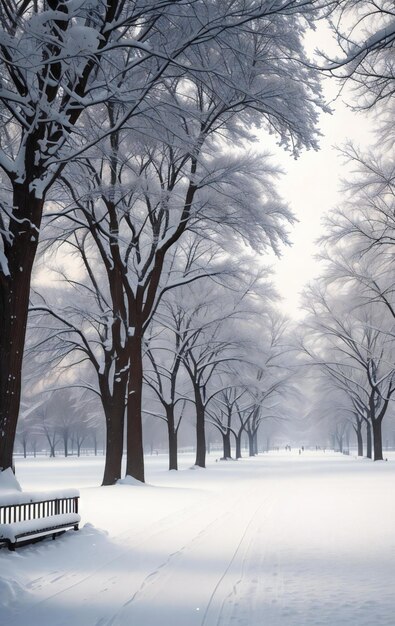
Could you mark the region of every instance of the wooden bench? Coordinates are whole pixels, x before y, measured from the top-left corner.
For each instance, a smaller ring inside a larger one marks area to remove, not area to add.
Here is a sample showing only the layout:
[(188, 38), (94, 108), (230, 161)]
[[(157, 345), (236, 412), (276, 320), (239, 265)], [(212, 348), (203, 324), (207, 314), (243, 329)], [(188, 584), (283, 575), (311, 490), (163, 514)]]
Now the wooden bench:
[(79, 492), (73, 489), (60, 492), (38, 493), (16, 493), (0, 500), (0, 544), (7, 544), (10, 551), (15, 549), (16, 545), (34, 542), (52, 534), (53, 539), (67, 530), (72, 528), (78, 531), (80, 519), (78, 512)]

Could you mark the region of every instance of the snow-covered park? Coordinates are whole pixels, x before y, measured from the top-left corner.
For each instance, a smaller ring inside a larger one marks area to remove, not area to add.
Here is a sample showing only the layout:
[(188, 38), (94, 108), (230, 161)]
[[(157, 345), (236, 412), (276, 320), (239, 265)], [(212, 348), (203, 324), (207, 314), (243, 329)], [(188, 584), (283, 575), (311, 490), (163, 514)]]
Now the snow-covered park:
[(181, 454), (179, 472), (168, 472), (164, 455), (147, 457), (147, 484), (132, 483), (99, 488), (103, 462), (100, 457), (17, 460), (16, 473), (23, 490), (80, 488), (81, 530), (68, 532), (54, 541), (48, 539), (33, 545), (19, 547), (14, 554), (3, 548), (0, 552), (0, 624), (10, 626), (208, 626), (392, 626), (395, 622), (395, 500), (392, 493), (395, 480), (395, 460), (375, 463), (333, 452), (272, 452), (250, 459), (222, 462), (210, 455), (207, 469), (193, 469), (193, 457)]
[(0, 0), (0, 626), (395, 626), (395, 313), (394, 245), (395, 241), (395, 3), (389, 0)]

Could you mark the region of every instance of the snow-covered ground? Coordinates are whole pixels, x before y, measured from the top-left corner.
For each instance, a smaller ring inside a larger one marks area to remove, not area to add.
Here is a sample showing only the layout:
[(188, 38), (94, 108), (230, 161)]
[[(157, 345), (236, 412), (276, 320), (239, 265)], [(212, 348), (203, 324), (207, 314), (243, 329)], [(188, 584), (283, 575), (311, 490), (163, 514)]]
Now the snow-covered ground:
[(101, 480), (102, 462), (101, 458), (18, 460), (17, 476), (24, 489), (81, 488), (81, 531), (70, 531), (58, 539), (20, 548), (14, 553), (0, 550), (0, 626), (355, 626), (395, 626), (395, 461), (375, 463), (328, 453), (305, 452), (301, 455), (282, 452), (234, 462), (217, 462), (211, 459), (207, 470), (190, 470), (192, 457), (183, 457), (181, 472), (166, 472), (166, 459), (162, 456), (147, 458), (147, 486), (121, 485), (103, 488), (96, 486)]

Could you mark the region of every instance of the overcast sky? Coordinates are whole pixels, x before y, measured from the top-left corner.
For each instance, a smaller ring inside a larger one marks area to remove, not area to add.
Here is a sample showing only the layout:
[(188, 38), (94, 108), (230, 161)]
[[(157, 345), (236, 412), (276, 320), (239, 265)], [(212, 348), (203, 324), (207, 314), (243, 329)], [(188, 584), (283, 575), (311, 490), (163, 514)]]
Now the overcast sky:
[[(281, 261), (274, 260), (273, 264), (276, 271), (275, 284), (282, 297), (285, 310), (291, 317), (298, 317), (302, 314), (298, 309), (300, 300), (299, 294), (305, 284), (317, 274), (318, 267), (313, 255), (317, 252), (316, 240), (322, 234), (321, 221), (323, 214), (333, 207), (341, 204), (342, 196), (341, 191), (342, 181), (347, 171), (343, 160), (337, 152), (335, 146), (342, 146), (348, 140), (352, 140), (357, 146), (364, 147), (373, 143), (372, 124), (366, 116), (352, 112), (344, 103), (344, 97), (349, 103), (352, 99), (350, 92), (345, 92), (344, 96), (339, 97), (332, 104), (333, 114), (321, 114), (320, 129), (323, 134), (320, 143), (321, 148), (319, 152), (312, 151), (304, 152), (297, 161), (274, 146), (270, 146), (276, 160), (286, 172), (279, 184), (279, 190), (284, 199), (288, 201), (299, 222), (292, 230), (290, 237), (293, 243), (293, 247), (284, 249)], [(334, 99), (338, 89), (334, 79), (325, 81), (324, 90), (327, 100)], [(262, 148), (266, 143), (268, 138), (262, 138)], [(322, 31), (319, 35), (321, 43), (324, 37)], [(317, 39), (313, 35), (312, 44)]]

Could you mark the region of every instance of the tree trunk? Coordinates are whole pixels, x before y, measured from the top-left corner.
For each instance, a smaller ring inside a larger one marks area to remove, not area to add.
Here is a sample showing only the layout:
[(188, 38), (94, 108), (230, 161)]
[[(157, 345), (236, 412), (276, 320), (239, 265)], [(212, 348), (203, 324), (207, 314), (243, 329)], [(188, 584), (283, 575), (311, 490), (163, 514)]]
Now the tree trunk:
[(258, 439), (257, 435), (258, 431), (256, 429), (253, 434), (253, 445), (254, 455), (258, 455)]
[(169, 462), (169, 470), (178, 470), (178, 434), (175, 428), (174, 409), (174, 405), (168, 405), (166, 408), (167, 425), (168, 433)]
[(37, 247), (38, 234), (42, 216), (43, 200), (34, 198), (29, 190), (29, 182), (14, 186), (13, 203), (14, 211), (18, 218), (10, 223), (11, 244), (6, 251), (9, 275), (0, 271), (0, 318), (1, 322), (0, 343), (0, 433), (0, 469), (4, 470), (13, 466), (13, 451), (20, 404), (22, 364), (29, 304), (30, 285), (32, 269)]
[(126, 475), (131, 476), (144, 483), (144, 458), (143, 443), (142, 420), (142, 395), (143, 375), (142, 352), (142, 337), (141, 333), (136, 334), (130, 339), (131, 343), (131, 355), (127, 404), (127, 452)]
[(350, 437), (349, 430), (347, 427), (347, 429), (344, 436), (346, 451), (347, 449), (347, 453), (349, 453), (350, 445)]
[(382, 420), (375, 418), (377, 419), (372, 419), (373, 440), (374, 456), (374, 461), (383, 460), (382, 436)]
[(255, 451), (254, 433), (250, 432), (248, 432), (248, 443), (249, 455), (250, 457), (255, 456)]
[(205, 468), (206, 450), (205, 425), (205, 410), (204, 405), (202, 401), (200, 393), (200, 389), (198, 385), (194, 385), (194, 390), (196, 414), (196, 456), (195, 465), (199, 467)]
[(363, 456), (363, 446), (362, 429), (362, 425), (359, 421), (355, 427), (355, 430), (357, 438), (358, 457)]
[(223, 441), (223, 459), (225, 460), (231, 458), (231, 448), (230, 435), (230, 431), (226, 431), (224, 434), (221, 430), (221, 433)]
[(236, 451), (235, 449), (236, 459), (242, 458), (241, 450), (242, 436), (242, 432), (241, 432), (237, 435), (235, 435), (235, 443)]
[(372, 458), (372, 435), (371, 426), (370, 422), (366, 421), (366, 425), (367, 443), (367, 458)]
[(102, 389), (101, 394), (106, 423), (106, 444), (105, 448), (106, 452), (104, 473), (102, 485), (114, 485), (121, 477), (121, 470), (123, 450), (125, 402), (122, 390), (111, 397), (107, 392)]
[(64, 434), (63, 437), (64, 455), (66, 457), (68, 457), (68, 434)]
[(168, 437), (169, 449), (169, 470), (178, 470), (178, 439), (177, 432), (168, 430), (168, 434), (169, 438)]
[(235, 452), (236, 456), (236, 459), (241, 459), (241, 438), (242, 432), (241, 432), (237, 435), (235, 435), (235, 440), (236, 448)]

